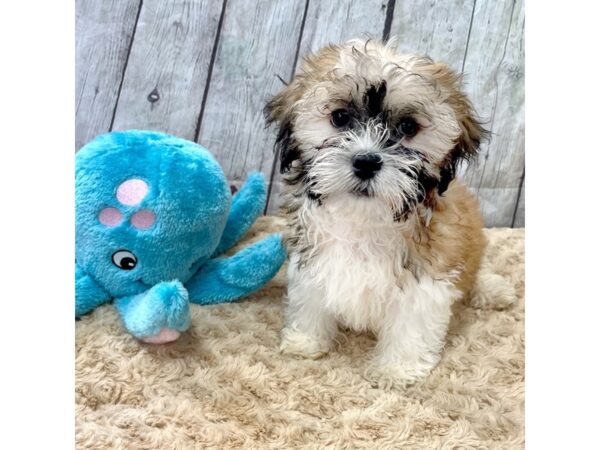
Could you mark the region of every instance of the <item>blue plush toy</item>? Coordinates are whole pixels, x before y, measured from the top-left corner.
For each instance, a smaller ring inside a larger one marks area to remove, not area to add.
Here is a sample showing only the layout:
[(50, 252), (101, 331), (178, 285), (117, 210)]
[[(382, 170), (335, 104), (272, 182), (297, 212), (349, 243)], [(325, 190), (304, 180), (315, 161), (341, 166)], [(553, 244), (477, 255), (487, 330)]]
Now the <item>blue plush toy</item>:
[(246, 183), (232, 199), (228, 184), (220, 166), (209, 152), (198, 144), (158, 132), (140, 131), (124, 131), (101, 135), (81, 149), (76, 156), (76, 315), (80, 316), (113, 299), (125, 326), (130, 333), (145, 342), (162, 343), (176, 339), (190, 324), (189, 302), (203, 305), (232, 301), (260, 288), (275, 275), (284, 262), (285, 254), (280, 235), (272, 235), (228, 258), (217, 257), (231, 247), (243, 236), (265, 208), (265, 179), (259, 174), (250, 175)]

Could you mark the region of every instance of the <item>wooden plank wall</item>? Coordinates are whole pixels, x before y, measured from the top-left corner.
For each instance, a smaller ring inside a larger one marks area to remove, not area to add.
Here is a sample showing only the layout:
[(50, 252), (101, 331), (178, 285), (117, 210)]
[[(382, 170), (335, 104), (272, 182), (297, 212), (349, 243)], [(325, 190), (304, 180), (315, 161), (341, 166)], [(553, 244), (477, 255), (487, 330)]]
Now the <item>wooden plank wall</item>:
[(98, 134), (115, 129), (157, 129), (199, 142), (211, 150), (220, 161), (232, 184), (239, 185), (249, 170), (260, 170), (272, 181), (268, 212), (277, 211), (280, 181), (276, 159), (273, 154), (274, 131), (265, 128), (262, 110), (266, 101), (292, 77), (303, 54), (332, 42), (338, 42), (354, 37), (396, 37), (399, 51), (420, 52), (443, 61), (464, 74), (464, 86), (479, 113), (493, 133), (493, 139), (482, 147), (481, 157), (462, 175), (480, 200), (487, 226), (524, 226), (524, 53), (523, 44), (524, 14), (523, 1), (471, 0), (259, 0), (76, 0), (76, 150)]

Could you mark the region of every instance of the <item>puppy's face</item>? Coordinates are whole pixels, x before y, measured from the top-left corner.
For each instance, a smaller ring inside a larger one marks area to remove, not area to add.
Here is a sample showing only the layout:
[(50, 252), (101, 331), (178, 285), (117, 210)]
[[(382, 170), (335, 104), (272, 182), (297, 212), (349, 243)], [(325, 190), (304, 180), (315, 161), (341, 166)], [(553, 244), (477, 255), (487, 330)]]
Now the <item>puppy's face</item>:
[(402, 214), (434, 195), (443, 193), (454, 176), (457, 164), (460, 160), (474, 155), (485, 132), (474, 118), (469, 100), (458, 90), (459, 79), (446, 66), (433, 63), (430, 59), (412, 55), (398, 55), (389, 47), (374, 41), (352, 41), (341, 46), (330, 46), (305, 59), (301, 71), (288, 86), (268, 103), (266, 110), (268, 120), (279, 125), (278, 140), (282, 172), (288, 172), (287, 182), (299, 184), (309, 198), (322, 200), (337, 193), (352, 193), (360, 196), (377, 197), (389, 204), (395, 214)]

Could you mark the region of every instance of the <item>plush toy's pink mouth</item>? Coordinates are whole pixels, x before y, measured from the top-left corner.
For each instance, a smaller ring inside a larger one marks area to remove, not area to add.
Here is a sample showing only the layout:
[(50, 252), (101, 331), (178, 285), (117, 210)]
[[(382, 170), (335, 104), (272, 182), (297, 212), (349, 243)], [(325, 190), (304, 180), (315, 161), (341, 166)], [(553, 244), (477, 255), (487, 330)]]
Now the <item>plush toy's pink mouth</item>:
[(181, 333), (177, 330), (173, 329), (163, 328), (157, 335), (141, 338), (141, 341), (151, 344), (163, 344), (175, 341), (180, 337)]

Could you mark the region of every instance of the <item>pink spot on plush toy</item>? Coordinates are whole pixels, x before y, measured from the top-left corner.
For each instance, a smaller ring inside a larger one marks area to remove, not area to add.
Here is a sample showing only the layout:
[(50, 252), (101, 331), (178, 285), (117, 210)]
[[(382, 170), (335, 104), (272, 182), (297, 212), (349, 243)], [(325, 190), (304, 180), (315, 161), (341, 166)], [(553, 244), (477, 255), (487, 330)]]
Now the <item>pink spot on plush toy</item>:
[(149, 337), (142, 338), (141, 340), (146, 343), (153, 344), (163, 344), (167, 343), (172, 342), (178, 339), (180, 335), (180, 332), (174, 329), (164, 328), (156, 335)]
[(130, 220), (132, 225), (136, 228), (141, 229), (145, 229), (149, 228), (154, 224), (155, 220), (155, 215), (152, 211), (145, 209), (137, 212), (132, 216)]
[(120, 184), (117, 189), (116, 196), (119, 202), (125, 205), (132, 206), (140, 203), (147, 194), (149, 189), (148, 184), (144, 181), (140, 179), (129, 179)]
[(99, 216), (99, 221), (104, 225), (109, 227), (113, 227), (117, 225), (121, 222), (123, 217), (120, 211), (116, 208), (108, 207), (110, 208), (105, 208), (100, 211)]

